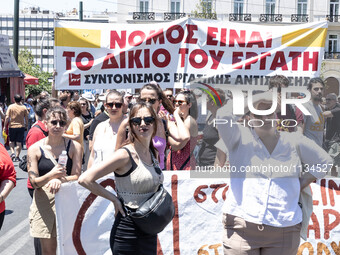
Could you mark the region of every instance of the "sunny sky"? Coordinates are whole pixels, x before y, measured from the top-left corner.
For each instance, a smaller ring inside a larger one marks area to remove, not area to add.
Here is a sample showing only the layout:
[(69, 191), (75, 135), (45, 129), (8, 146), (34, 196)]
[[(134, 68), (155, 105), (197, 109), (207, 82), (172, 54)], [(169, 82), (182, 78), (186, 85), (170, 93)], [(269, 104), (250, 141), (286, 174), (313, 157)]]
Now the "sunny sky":
[[(20, 9), (24, 9), (26, 7), (40, 7), (40, 10), (51, 10), (55, 12), (64, 12), (69, 11), (75, 8), (79, 9), (79, 0), (20, 0)], [(116, 11), (116, 0), (82, 0), (83, 4), (84, 12), (101, 12), (106, 10), (111, 11)], [(5, 3), (0, 9), (0, 14), (13, 14), (14, 10), (14, 0), (0, 0), (0, 2)]]

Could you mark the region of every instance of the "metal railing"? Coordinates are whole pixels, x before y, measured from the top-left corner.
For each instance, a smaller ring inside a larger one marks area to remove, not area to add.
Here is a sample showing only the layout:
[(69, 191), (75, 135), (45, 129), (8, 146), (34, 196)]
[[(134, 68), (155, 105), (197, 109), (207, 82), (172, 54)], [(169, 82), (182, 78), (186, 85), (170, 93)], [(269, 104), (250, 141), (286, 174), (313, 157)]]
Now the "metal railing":
[(291, 22), (308, 22), (309, 16), (306, 14), (292, 14), (291, 17)]
[(217, 17), (216, 13), (198, 13), (192, 16), (196, 17), (194, 18), (208, 19), (212, 19), (216, 20), (217, 18)]
[(282, 14), (260, 14), (259, 21), (262, 22), (282, 22)]
[(340, 20), (340, 15), (326, 15), (326, 19), (330, 22), (339, 22)]
[(133, 20), (155, 20), (155, 12), (133, 12)]
[(230, 13), (229, 16), (229, 21), (251, 21), (251, 14), (244, 14)]
[(340, 59), (340, 52), (325, 52), (324, 55), (324, 59)]
[(164, 15), (164, 20), (174, 20), (179, 19), (185, 17), (186, 17), (186, 13), (173, 13), (165, 12)]

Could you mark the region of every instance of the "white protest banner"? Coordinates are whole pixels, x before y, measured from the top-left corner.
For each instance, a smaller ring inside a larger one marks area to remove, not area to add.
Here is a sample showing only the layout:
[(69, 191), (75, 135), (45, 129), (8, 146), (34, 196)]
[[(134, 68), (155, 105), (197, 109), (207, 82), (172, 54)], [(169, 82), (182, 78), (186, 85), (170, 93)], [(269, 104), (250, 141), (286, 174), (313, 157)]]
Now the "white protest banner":
[(241, 23), (186, 18), (171, 22), (146, 24), (103, 24), (83, 22), (55, 21), (55, 60), (57, 73), (56, 80), (56, 89), (88, 89), (139, 88), (143, 85), (153, 80), (160, 83), (162, 87), (181, 87), (201, 77), (210, 76), (202, 82), (219, 85), (265, 85), (269, 76), (276, 74), (281, 74), (290, 78), (292, 84), (301, 86), (306, 84), (311, 77), (319, 76), (327, 31), (327, 21), (295, 25), (269, 26)]
[[(176, 214), (172, 222), (158, 236), (158, 255), (190, 255), (194, 254), (203, 255), (223, 255), (222, 240), (222, 205), (227, 196), (228, 187), (227, 180), (209, 179), (196, 179), (190, 178), (190, 173), (186, 171), (170, 172), (164, 172), (165, 176), (164, 186), (172, 196), (176, 207)], [(65, 183), (56, 196), (58, 243), (59, 254), (111, 254), (109, 246), (109, 237), (114, 219), (114, 209), (111, 203), (94, 195), (76, 183)], [(307, 241), (301, 240), (298, 254), (308, 255), (325, 254), (340, 254), (340, 178), (334, 179), (323, 179), (316, 184), (312, 184), (314, 211), (310, 222)], [(113, 176), (98, 181), (111, 190), (114, 185)]]

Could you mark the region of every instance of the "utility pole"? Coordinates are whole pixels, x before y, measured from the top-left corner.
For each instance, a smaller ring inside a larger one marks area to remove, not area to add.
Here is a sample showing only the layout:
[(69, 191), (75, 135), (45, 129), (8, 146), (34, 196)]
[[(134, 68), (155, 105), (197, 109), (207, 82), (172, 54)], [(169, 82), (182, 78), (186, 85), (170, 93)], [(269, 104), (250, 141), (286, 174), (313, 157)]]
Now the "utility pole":
[(19, 0), (15, 0), (14, 3), (14, 15), (13, 40), (13, 51), (14, 57), (18, 65), (18, 57), (19, 39)]
[(79, 3), (79, 21), (83, 21), (83, 3), (81, 0)]

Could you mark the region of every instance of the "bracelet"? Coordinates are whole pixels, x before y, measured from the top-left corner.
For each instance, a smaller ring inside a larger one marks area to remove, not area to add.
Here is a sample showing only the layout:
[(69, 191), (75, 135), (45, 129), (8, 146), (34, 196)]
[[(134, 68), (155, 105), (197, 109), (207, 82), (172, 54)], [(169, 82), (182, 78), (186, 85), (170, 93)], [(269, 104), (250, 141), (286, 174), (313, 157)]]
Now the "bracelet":
[(0, 193), (1, 202), (5, 201), (4, 200), (4, 198), (2, 194)]

